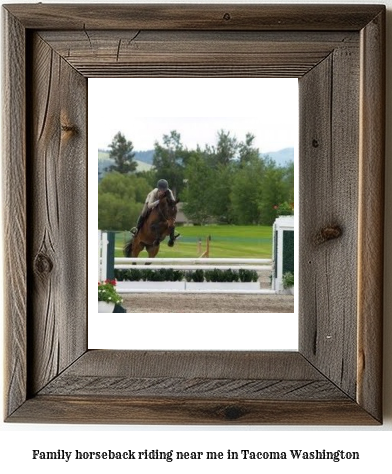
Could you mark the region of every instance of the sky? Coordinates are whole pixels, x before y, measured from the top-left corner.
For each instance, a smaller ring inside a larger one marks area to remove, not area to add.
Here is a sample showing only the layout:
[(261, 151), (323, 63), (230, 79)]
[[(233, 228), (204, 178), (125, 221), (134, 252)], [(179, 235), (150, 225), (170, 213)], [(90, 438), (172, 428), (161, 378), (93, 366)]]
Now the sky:
[(152, 150), (156, 141), (162, 142), (163, 135), (175, 130), (180, 133), (183, 145), (188, 148), (216, 144), (217, 134), (220, 130), (228, 131), (240, 141), (245, 140), (246, 133), (252, 133), (256, 137), (254, 143), (263, 153), (297, 146), (298, 137), (298, 79), (219, 78), (124, 78), (108, 79), (89, 79), (89, 142), (92, 138), (95, 149), (107, 149), (115, 134), (120, 131), (128, 140), (132, 141), (135, 151)]

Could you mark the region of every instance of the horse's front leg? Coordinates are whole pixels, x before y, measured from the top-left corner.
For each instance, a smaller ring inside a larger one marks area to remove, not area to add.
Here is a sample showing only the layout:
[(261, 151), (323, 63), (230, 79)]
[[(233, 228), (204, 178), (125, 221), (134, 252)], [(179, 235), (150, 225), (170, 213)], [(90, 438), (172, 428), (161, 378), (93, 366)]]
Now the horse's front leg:
[(161, 239), (160, 238), (160, 228), (159, 224), (152, 224), (150, 227), (153, 234), (154, 234), (155, 240), (154, 240), (152, 245), (155, 247), (159, 247)]

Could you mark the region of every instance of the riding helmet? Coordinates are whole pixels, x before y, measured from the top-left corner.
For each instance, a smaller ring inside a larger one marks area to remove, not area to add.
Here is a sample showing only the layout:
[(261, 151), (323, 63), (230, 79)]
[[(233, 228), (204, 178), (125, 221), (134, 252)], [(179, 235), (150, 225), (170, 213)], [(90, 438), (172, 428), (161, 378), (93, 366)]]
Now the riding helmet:
[(168, 182), (164, 179), (160, 179), (157, 183), (157, 188), (160, 190), (164, 191), (168, 189)]

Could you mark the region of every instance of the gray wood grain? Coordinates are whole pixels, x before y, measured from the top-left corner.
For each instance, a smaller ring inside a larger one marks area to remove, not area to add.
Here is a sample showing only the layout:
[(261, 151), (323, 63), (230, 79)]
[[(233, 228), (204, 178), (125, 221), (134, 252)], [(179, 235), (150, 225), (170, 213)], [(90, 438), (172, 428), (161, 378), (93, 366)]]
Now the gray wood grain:
[(4, 293), (5, 363), (4, 379), (5, 401), (4, 406), (5, 416), (9, 415), (23, 403), (26, 397), (27, 385), (27, 334), (26, 327), (27, 305), (26, 251), (27, 237), (25, 204), (26, 200), (25, 180), (26, 176), (26, 140), (25, 41), (25, 32), (18, 20), (4, 11), (3, 22), (3, 96), (4, 100), (2, 113), (3, 125), (3, 138), (2, 149), (4, 237)]
[[(300, 150), (300, 282), (300, 342), (301, 352), (326, 375), (354, 399), (356, 391), (356, 345), (357, 295), (358, 191), (357, 187), (359, 168), (358, 152), (359, 146), (359, 128), (356, 118), (359, 114), (359, 84), (358, 49), (342, 47), (337, 49), (300, 81), (301, 125)], [(336, 238), (329, 238), (325, 229), (336, 229), (339, 234)]]
[(43, 4), (33, 5), (14, 5), (5, 6), (11, 13), (18, 17), (26, 28), (37, 29), (47, 29), (51, 27), (57, 29), (81, 30), (86, 29), (122, 29), (211, 30), (274, 30), (295, 31), (299, 30), (318, 31), (358, 30), (368, 23), (380, 10), (380, 5), (339, 5), (338, 9), (335, 5), (287, 5), (282, 4), (264, 5), (207, 5), (202, 6), (181, 4), (151, 5), (120, 5), (95, 4), (93, 8), (87, 4), (74, 5), (70, 4), (52, 5)]
[(94, 395), (98, 392), (103, 396), (129, 397), (176, 398), (197, 398), (205, 399), (224, 398), (232, 400), (240, 399), (257, 400), (345, 400), (347, 396), (328, 380), (321, 381), (307, 380), (251, 379), (223, 379), (166, 377), (154, 378), (149, 377), (141, 378), (111, 377), (70, 376), (62, 375), (41, 391), (39, 395), (58, 395), (79, 396)]
[[(44, 31), (39, 34), (47, 42), (73, 66), (87, 77), (99, 77), (106, 76), (127, 77), (144, 74), (161, 76), (166, 75), (190, 76), (217, 75), (245, 76), (250, 74), (267, 77), (298, 77), (305, 74), (344, 41), (347, 45), (358, 38), (356, 33), (342, 32), (323, 34), (321, 39), (316, 33), (302, 32), (292, 32), (284, 35), (280, 32), (213, 32), (195, 31), (191, 32), (175, 31), (107, 31), (86, 30), (76, 33), (70, 32)], [(226, 63), (230, 56), (230, 66)]]
[(255, 351), (151, 351), (92, 350), (88, 352), (75, 362), (67, 371), (67, 375), (77, 376), (82, 375), (90, 376), (119, 377), (185, 377), (246, 379), (264, 378), (268, 379), (277, 378), (292, 380), (324, 380), (324, 376), (307, 361), (300, 353), (288, 351), (277, 352), (273, 351), (261, 352)]
[(169, 398), (164, 399), (150, 398), (144, 399), (98, 396), (73, 397), (69, 396), (38, 396), (24, 404), (9, 421), (18, 422), (65, 423), (71, 422), (90, 424), (98, 423), (141, 424), (157, 425), (161, 424), (239, 425), (336, 425), (376, 425), (377, 421), (351, 399), (327, 401), (261, 400), (233, 400), (223, 399), (203, 400), (199, 398), (185, 400)]
[(31, 158), (29, 162), (29, 199), (28, 208), (30, 237), (29, 262), (30, 287), (34, 298), (31, 310), (31, 340), (33, 363), (31, 367), (31, 392), (35, 393), (63, 370), (86, 350), (86, 327), (84, 323), (87, 316), (86, 292), (87, 278), (87, 221), (86, 102), (86, 79), (72, 68), (35, 34), (32, 38), (33, 52), (33, 63), (31, 85), (32, 108), (34, 112), (31, 118)]
[(361, 31), (361, 41), (363, 52), (361, 67), (361, 83), (360, 112), (362, 129), (367, 132), (360, 135), (360, 144), (359, 213), (359, 245), (358, 310), (358, 373), (357, 400), (380, 420), (382, 416), (382, 360), (383, 332), (381, 315), (383, 311), (383, 257), (384, 235), (384, 177), (385, 131), (385, 12), (383, 11)]
[(40, 391), (40, 395), (69, 395), (78, 396), (93, 395), (98, 391), (100, 395), (125, 397), (176, 398), (193, 398), (197, 396), (203, 399), (222, 398), (236, 399), (323, 400), (343, 400), (347, 396), (310, 364), (301, 354), (294, 352), (232, 352), (210, 351), (130, 351), (95, 350), (87, 353)]

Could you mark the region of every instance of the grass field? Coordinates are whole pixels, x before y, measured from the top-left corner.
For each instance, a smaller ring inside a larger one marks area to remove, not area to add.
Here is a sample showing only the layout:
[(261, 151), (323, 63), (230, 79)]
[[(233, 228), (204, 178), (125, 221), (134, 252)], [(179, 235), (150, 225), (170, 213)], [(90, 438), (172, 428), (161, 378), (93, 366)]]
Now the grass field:
[[(172, 248), (167, 247), (168, 238), (160, 245), (159, 257), (186, 257), (191, 258), (200, 257), (198, 243), (201, 238), (201, 252), (206, 251), (206, 242), (209, 236), (211, 237), (210, 244), (210, 252), (209, 256), (212, 258), (271, 258), (272, 254), (272, 227), (268, 226), (234, 226), (213, 225), (209, 226), (191, 226), (177, 227), (176, 229), (181, 235)], [(116, 233), (116, 249), (115, 256), (119, 257), (123, 256), (122, 249), (125, 243), (129, 238), (129, 232)], [(143, 251), (139, 257), (148, 257), (147, 252)]]

